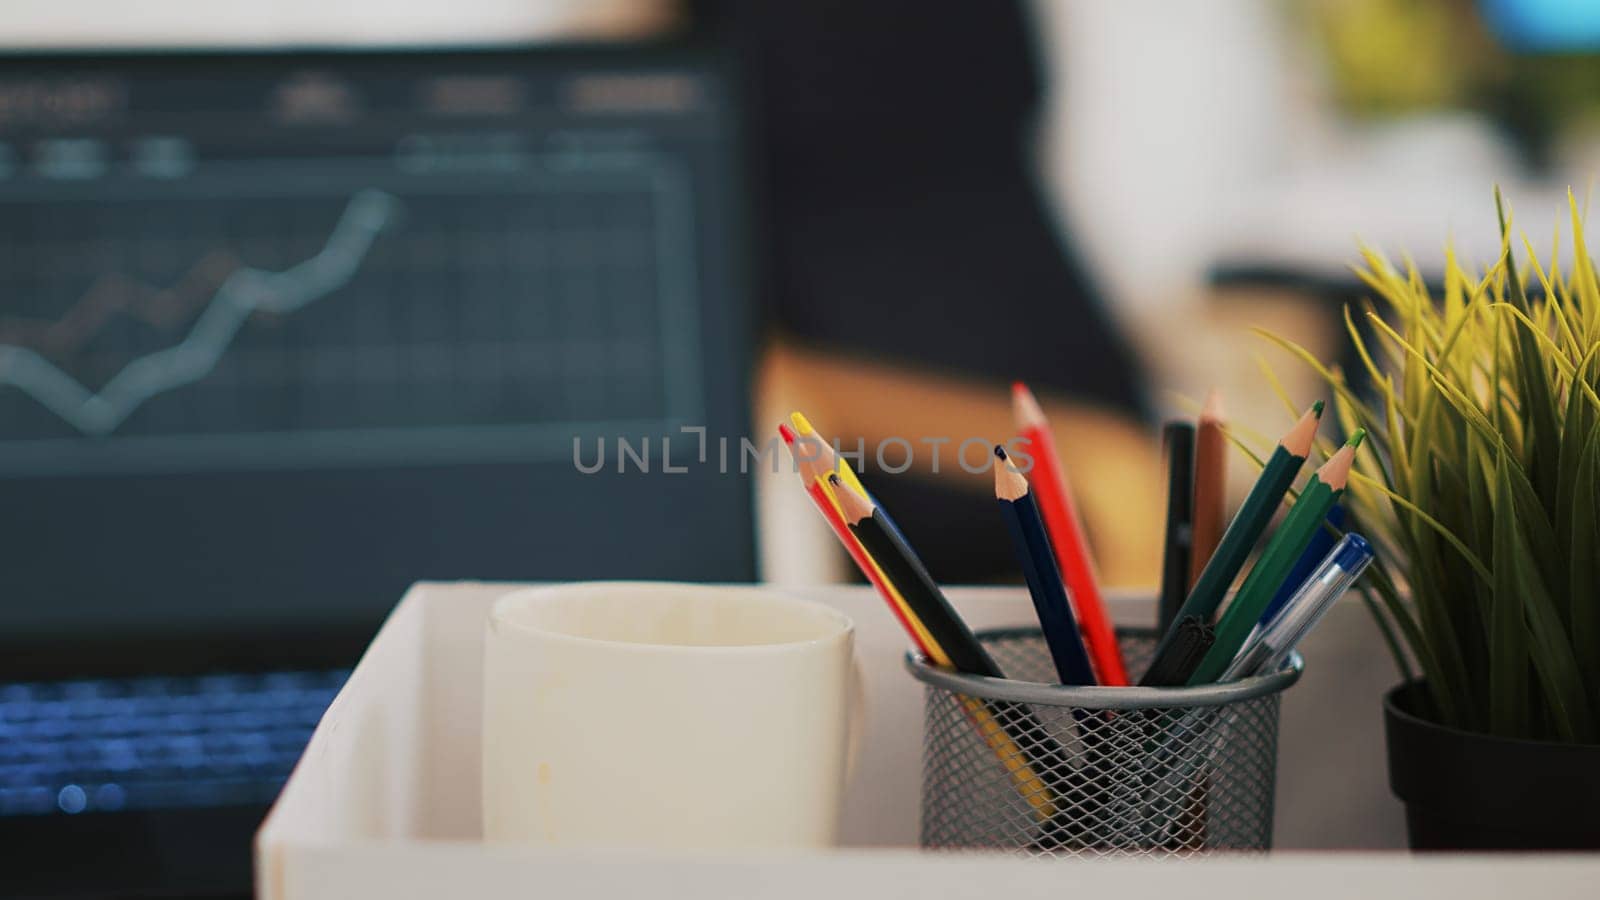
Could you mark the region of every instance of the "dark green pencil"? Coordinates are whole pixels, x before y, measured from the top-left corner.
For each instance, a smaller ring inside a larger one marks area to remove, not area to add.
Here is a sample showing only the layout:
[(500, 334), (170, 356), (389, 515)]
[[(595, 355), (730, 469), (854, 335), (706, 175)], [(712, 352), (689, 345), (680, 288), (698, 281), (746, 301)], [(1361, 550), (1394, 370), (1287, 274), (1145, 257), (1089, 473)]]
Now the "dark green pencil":
[(1188, 685), (1213, 683), (1227, 668), (1259, 620), (1262, 613), (1346, 486), (1355, 451), (1366, 434), (1358, 429), (1344, 446), (1314, 474), (1281, 526), (1271, 539), (1217, 626), (1215, 641), (1189, 679)]
[[(1313, 443), (1323, 408), (1323, 401), (1317, 401), (1282, 438), (1238, 512), (1228, 526), (1217, 548), (1201, 573), (1187, 599), (1174, 618), (1175, 623), (1190, 617), (1209, 624), (1257, 541), (1268, 525), (1298, 473)], [(1171, 644), (1177, 629), (1169, 627), (1156, 651), (1151, 666), (1155, 668)]]

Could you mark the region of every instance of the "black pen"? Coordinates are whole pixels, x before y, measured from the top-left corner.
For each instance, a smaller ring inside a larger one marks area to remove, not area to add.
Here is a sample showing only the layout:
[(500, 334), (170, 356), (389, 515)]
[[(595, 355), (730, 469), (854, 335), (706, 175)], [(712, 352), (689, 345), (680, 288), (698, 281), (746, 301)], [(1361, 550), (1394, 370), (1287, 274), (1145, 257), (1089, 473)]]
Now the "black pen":
[(1167, 651), (1159, 655), (1139, 682), (1139, 686), (1160, 687), (1177, 687), (1186, 685), (1192, 674), (1216, 639), (1212, 626), (1195, 617), (1185, 617), (1176, 624)]
[(1173, 420), (1165, 425), (1163, 435), (1168, 461), (1168, 492), (1162, 573), (1158, 615), (1158, 633), (1165, 634), (1170, 628), (1187, 596), (1193, 543), (1193, 507), (1195, 428), (1191, 423)]

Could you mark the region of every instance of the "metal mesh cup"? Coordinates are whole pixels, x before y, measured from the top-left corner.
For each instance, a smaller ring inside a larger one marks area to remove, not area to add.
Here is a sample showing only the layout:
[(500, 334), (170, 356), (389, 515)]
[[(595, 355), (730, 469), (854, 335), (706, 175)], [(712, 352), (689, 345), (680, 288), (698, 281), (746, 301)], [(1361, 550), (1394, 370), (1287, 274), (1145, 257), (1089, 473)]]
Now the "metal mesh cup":
[[(977, 636), (1009, 678), (1005, 680), (955, 673), (909, 653), (906, 666), (926, 687), (921, 843), (926, 848), (1003, 850), (1023, 855), (1163, 855), (1220, 849), (1265, 851), (1271, 845), (1280, 693), (1298, 680), (1303, 665), (1297, 654), (1279, 671), (1226, 684), (1184, 688), (1066, 687), (1058, 685), (1048, 650), (1038, 629), (985, 631)], [(1120, 629), (1118, 635), (1130, 671), (1142, 672), (1155, 648), (1156, 634), (1150, 629)]]

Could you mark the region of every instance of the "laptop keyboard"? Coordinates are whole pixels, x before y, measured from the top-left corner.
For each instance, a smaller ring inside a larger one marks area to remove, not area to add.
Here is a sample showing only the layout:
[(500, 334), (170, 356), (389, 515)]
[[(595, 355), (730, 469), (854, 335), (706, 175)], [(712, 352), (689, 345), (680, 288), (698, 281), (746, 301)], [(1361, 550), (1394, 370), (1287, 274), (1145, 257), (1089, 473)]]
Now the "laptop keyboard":
[(0, 685), (0, 816), (101, 812), (159, 808), (264, 804), (275, 798), (321, 716), (349, 674), (348, 670), (17, 683)]

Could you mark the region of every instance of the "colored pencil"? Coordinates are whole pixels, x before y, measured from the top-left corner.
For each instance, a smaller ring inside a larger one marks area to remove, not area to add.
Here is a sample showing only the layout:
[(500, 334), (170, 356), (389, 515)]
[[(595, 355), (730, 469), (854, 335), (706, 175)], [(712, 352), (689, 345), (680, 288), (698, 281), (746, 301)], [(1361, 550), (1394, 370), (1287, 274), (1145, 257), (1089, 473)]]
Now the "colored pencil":
[(1319, 566), (1342, 537), (1345, 518), (1345, 507), (1336, 503), (1329, 511), (1323, 526), (1315, 531), (1310, 542), (1263, 613), (1259, 623), (1264, 626), (1280, 612), (1299, 588)]
[(1032, 392), (1020, 381), (1012, 386), (1013, 411), (1019, 435), (1031, 443), (1035, 462), (1032, 483), (1037, 486), (1037, 503), (1047, 528), (1047, 535), (1055, 562), (1082, 627), (1082, 640), (1092, 657), (1098, 683), (1115, 686), (1129, 685), (1125, 666), (1111, 622), (1105, 611), (1089, 549), (1083, 534), (1079, 516), (1045, 416)]
[(1168, 489), (1162, 572), (1158, 608), (1158, 633), (1165, 633), (1172, 625), (1188, 591), (1193, 529), (1192, 524), (1195, 445), (1195, 427), (1187, 422), (1173, 421), (1164, 426), (1163, 441), (1167, 455)]
[[(1194, 618), (1209, 624), (1255, 544), (1270, 522), (1310, 451), (1323, 406), (1318, 400), (1283, 437), (1265, 465), (1260, 476), (1226, 530), (1224, 536), (1175, 619)], [(1158, 663), (1172, 641), (1174, 630), (1168, 629), (1154, 654), (1153, 666)]]
[(841, 463), (832, 446), (825, 437), (818, 433), (809, 420), (799, 411), (793, 411), (790, 415), (790, 421), (795, 433), (802, 437), (815, 437), (820, 447), (819, 454), (822, 467), (839, 473), (843, 482), (860, 495), (872, 502), (872, 498), (851, 466)]
[(810, 498), (860, 571), (878, 592), (921, 655), (938, 665), (950, 666), (950, 660), (933, 640), (925, 627), (911, 612), (908, 604), (847, 527), (835, 499), (825, 488), (826, 471), (819, 473), (813, 453), (798, 447), (796, 434), (786, 425), (779, 425), (779, 433), (798, 463), (801, 480)]
[[(875, 499), (862, 482), (852, 466), (844, 461), (825, 436), (818, 432), (804, 414), (794, 410), (790, 415), (790, 421), (794, 431), (803, 438), (816, 440), (814, 455), (818, 457), (817, 462), (822, 471), (835, 471), (841, 476), (841, 480), (855, 492), (869, 502), (876, 503)], [(899, 527), (892, 517), (880, 505), (879, 510), (888, 526), (904, 539)]]
[(1060, 681), (1063, 685), (1093, 685), (1096, 681), (1047, 537), (1045, 524), (1031, 492), (1028, 480), (1010, 464), (1003, 447), (996, 446), (995, 492), (1014, 540), (1017, 555)]
[[(1006, 677), (947, 601), (910, 546), (900, 539), (898, 530), (888, 527), (882, 509), (845, 485), (836, 471), (826, 474), (826, 489), (841, 511), (850, 531), (871, 557), (929, 635), (939, 656), (926, 658), (958, 671), (998, 678)], [(1029, 709), (1006, 704), (994, 704), (969, 696), (958, 697), (967, 716), (1040, 822), (1048, 821), (1056, 812), (1055, 792), (1038, 773), (1058, 767), (1063, 752)]]
[(1214, 682), (1225, 671), (1260, 619), (1262, 612), (1310, 541), (1345, 488), (1355, 452), (1365, 435), (1359, 428), (1345, 444), (1315, 473), (1247, 577), (1216, 628), (1216, 640), (1188, 681), (1192, 686)]
[[(995, 493), (1003, 511), (1058, 678), (1063, 685), (1094, 685), (1095, 675), (1051, 548), (1045, 523), (1025, 477), (1010, 463), (1003, 446), (995, 447)], [(1064, 775), (1068, 783), (1062, 787), (1062, 807), (1073, 811), (1067, 821), (1054, 821), (1040, 840), (1042, 845), (1093, 846), (1094, 840), (1085, 841), (1107, 801), (1106, 738), (1111, 732), (1104, 724), (1112, 714), (1076, 709), (1072, 713), (1082, 745), (1085, 760), (1082, 769), (1053, 770), (1054, 783)]]
[[(981, 700), (964, 696), (961, 701), (964, 711), (1006, 771), (1039, 821), (1049, 821), (1056, 812), (1055, 793), (1037, 773), (1051, 770), (1062, 752), (1026, 709), (994, 710)], [(954, 668), (951, 658), (912, 609), (898, 589), (846, 525), (839, 504), (839, 495), (856, 496), (854, 490), (833, 491), (828, 476), (837, 474), (820, 467), (818, 453), (796, 446), (802, 442), (788, 425), (779, 424), (779, 433), (798, 463), (801, 479), (809, 496), (863, 574), (876, 589), (908, 635), (916, 651), (935, 665)], [(1010, 734), (1014, 730), (1029, 737), (1020, 744)]]
[(1192, 589), (1220, 542), (1226, 522), (1226, 453), (1221, 396), (1212, 389), (1199, 416), (1194, 455), (1193, 498), (1193, 533), (1187, 589)]
[(848, 528), (904, 598), (910, 608), (958, 671), (998, 678), (1005, 677), (992, 658), (955, 611), (920, 559), (897, 531), (887, 526), (881, 508), (844, 486), (840, 475), (829, 474), (829, 481)]

